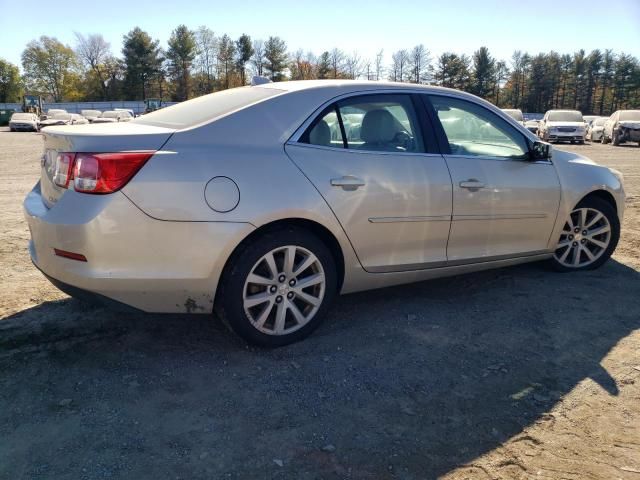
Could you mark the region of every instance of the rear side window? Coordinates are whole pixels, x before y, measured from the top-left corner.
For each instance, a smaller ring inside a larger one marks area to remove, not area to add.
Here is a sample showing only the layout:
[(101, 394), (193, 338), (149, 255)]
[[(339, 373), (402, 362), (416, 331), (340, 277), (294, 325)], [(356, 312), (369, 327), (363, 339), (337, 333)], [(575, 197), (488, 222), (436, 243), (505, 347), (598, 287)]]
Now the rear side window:
[(203, 123), (270, 97), (283, 93), (283, 90), (272, 88), (264, 88), (252, 86), (236, 88), (213, 93), (187, 101), (146, 114), (132, 120), (133, 123), (138, 123), (157, 126), (179, 129), (191, 127)]
[(424, 153), (424, 142), (420, 133), (417, 117), (410, 95), (366, 95), (346, 99), (326, 109), (301, 137), (300, 141), (308, 144), (368, 151), (378, 151), (400, 153)]
[(344, 148), (344, 140), (336, 106), (334, 105), (324, 111), (312, 124), (301, 138), (301, 142), (319, 146), (339, 148)]

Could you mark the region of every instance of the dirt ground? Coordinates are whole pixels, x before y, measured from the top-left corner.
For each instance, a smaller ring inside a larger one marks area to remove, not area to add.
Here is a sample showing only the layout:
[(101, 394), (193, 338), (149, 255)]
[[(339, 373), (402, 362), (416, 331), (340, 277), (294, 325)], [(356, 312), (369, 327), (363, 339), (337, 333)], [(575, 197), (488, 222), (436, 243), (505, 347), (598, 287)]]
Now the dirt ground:
[(80, 303), (59, 292), (31, 265), (27, 250), (28, 232), (21, 210), (22, 199), (38, 178), (42, 139), (38, 134), (0, 132), (0, 479), (241, 479), (262, 478), (285, 479), (640, 479), (640, 148), (593, 145), (566, 147), (624, 172), (628, 197), (621, 241), (612, 261), (596, 272), (560, 275), (533, 264), (341, 297), (320, 329), (307, 341), (271, 352), (246, 347), (210, 317), (124, 314)]

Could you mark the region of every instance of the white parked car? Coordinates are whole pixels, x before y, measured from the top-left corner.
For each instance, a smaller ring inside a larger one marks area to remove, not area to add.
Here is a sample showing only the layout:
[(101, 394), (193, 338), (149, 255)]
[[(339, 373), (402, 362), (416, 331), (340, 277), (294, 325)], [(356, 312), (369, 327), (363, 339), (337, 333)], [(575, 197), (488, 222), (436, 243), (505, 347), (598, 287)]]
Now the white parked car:
[(598, 141), (602, 142), (603, 137), (604, 125), (607, 120), (607, 117), (598, 117), (592, 121), (590, 125), (587, 129), (586, 138), (592, 142), (598, 142)]
[(134, 110), (130, 109), (122, 108), (115, 108), (112, 110), (117, 111), (121, 111), (128, 112), (131, 116), (131, 117), (135, 118), (136, 116)]
[(524, 125), (528, 130), (537, 135), (540, 123), (540, 120), (530, 119), (532, 120), (529, 120), (525, 121)]
[(640, 110), (618, 110), (605, 122), (602, 142), (606, 143), (610, 142), (616, 146), (624, 142), (636, 142), (640, 145)]
[(90, 122), (85, 118), (78, 114), (58, 113), (52, 116), (47, 115), (47, 119), (40, 122), (40, 128), (43, 128), (52, 126), (69, 125), (78, 125), (87, 124)]
[(81, 110), (80, 114), (84, 117), (91, 123), (98, 117), (103, 113), (99, 110), (87, 109), (89, 110)]
[(10, 131), (38, 131), (39, 125), (39, 120), (37, 115), (33, 113), (18, 113), (13, 114), (10, 119), (9, 124)]
[(586, 126), (581, 112), (574, 110), (550, 110), (546, 112), (544, 117), (540, 124), (538, 131), (538, 136), (545, 141), (551, 142), (568, 141), (572, 143), (584, 143), (586, 132)]
[(524, 126), (525, 124), (524, 117), (522, 111), (519, 109), (502, 109), (502, 111), (513, 118), (519, 123)]
[(68, 114), (68, 112), (64, 109), (49, 109), (43, 119), (44, 120), (55, 117), (57, 115)]
[(132, 115), (127, 111), (117, 111), (106, 111), (92, 121), (93, 124), (100, 123), (108, 123), (127, 122), (133, 119)]
[(588, 127), (589, 126), (590, 126), (595, 119), (600, 118), (600, 116), (596, 115), (584, 115), (583, 118)]

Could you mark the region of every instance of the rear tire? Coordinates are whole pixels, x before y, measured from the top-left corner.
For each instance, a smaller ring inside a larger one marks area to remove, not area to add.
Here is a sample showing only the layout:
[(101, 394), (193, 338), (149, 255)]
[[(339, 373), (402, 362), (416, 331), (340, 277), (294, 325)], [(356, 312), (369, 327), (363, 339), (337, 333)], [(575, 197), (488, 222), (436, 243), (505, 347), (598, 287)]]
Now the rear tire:
[(620, 225), (616, 210), (609, 202), (597, 197), (591, 197), (581, 201), (572, 211), (564, 226), (554, 255), (550, 261), (551, 267), (560, 272), (570, 272), (596, 269), (606, 262), (612, 255), (618, 243), (620, 231)]
[(337, 277), (335, 259), (328, 247), (318, 238), (308, 231), (297, 227), (288, 227), (266, 233), (252, 241), (232, 256), (222, 276), (216, 301), (216, 312), (227, 326), (235, 333), (251, 344), (267, 347), (279, 347), (299, 341), (311, 334), (321, 323), (337, 292)]

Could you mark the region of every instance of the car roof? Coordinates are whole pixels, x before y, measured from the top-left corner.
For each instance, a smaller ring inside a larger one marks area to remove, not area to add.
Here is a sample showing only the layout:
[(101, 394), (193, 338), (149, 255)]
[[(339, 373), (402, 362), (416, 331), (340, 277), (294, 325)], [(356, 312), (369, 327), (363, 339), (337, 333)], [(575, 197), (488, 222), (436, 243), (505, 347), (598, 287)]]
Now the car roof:
[(413, 90), (420, 89), (426, 92), (441, 93), (445, 92), (458, 94), (463, 93), (458, 90), (443, 87), (410, 83), (382, 81), (349, 80), (343, 79), (328, 79), (324, 80), (299, 80), (267, 83), (254, 86), (250, 88), (270, 88), (290, 92), (317, 89), (325, 89), (344, 90), (344, 93), (355, 92), (365, 90)]

